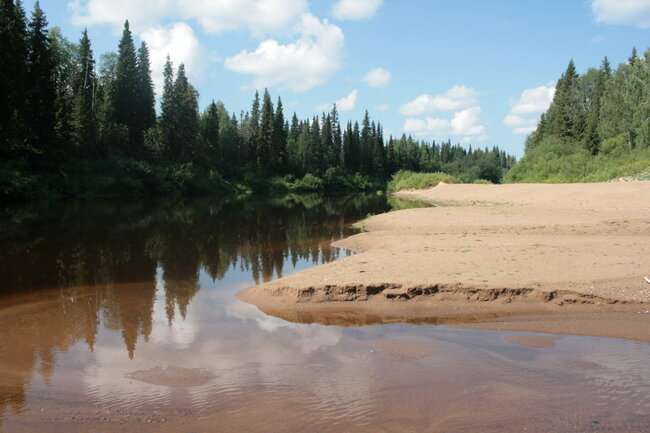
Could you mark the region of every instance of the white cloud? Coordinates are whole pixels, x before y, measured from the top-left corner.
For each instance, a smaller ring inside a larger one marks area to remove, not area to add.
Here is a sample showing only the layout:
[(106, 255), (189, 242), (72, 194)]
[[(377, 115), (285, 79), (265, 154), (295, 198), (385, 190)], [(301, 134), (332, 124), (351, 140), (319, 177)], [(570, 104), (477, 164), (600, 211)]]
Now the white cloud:
[(448, 120), (439, 118), (428, 117), (424, 119), (414, 118), (406, 118), (404, 126), (404, 133), (410, 134), (432, 136), (441, 136), (448, 135), (450, 131), (450, 123)]
[(256, 51), (249, 51), (245, 50), (225, 60), (225, 66), (233, 71), (253, 76), (253, 86), (257, 88), (266, 87), (281, 87), (297, 92), (306, 91), (324, 83), (340, 66), (344, 35), (340, 28), (309, 14), (304, 14), (300, 22), (295, 29), (299, 37), (295, 42), (283, 44), (273, 39), (268, 39), (260, 43)]
[(367, 72), (363, 79), (369, 86), (374, 87), (381, 87), (387, 85), (390, 81), (391, 77), (391, 73), (387, 70), (383, 68), (379, 67), (378, 68), (374, 68)]
[(150, 50), (150, 56), (152, 71), (152, 76), (155, 86), (157, 95), (162, 95), (164, 65), (168, 54), (176, 67), (182, 63), (184, 63), (190, 75), (195, 74), (199, 50), (199, 43), (191, 27), (184, 23), (177, 23), (169, 27), (156, 27), (148, 29), (141, 34), (142, 39), (147, 42)]
[(247, 28), (257, 34), (267, 34), (274, 31), (283, 30), (293, 25), (307, 10), (307, 0), (178, 0), (181, 11), (189, 19), (196, 19), (206, 31), (215, 33), (242, 28)]
[(358, 90), (353, 90), (350, 94), (336, 101), (337, 109), (340, 111), (350, 111), (355, 108), (358, 96)]
[(477, 105), (478, 94), (474, 89), (461, 85), (453, 87), (443, 94), (434, 96), (435, 95), (425, 94), (421, 95), (401, 107), (401, 113), (406, 116), (415, 116), (429, 112), (438, 111), (455, 111), (465, 109)]
[(89, 26), (103, 24), (111, 25), (120, 28), (125, 20), (129, 19), (135, 30), (140, 31), (147, 27), (159, 25), (164, 18), (188, 20), (196, 20), (206, 31), (215, 33), (244, 28), (255, 34), (266, 34), (276, 31), (283, 31), (294, 24), (307, 10), (307, 0), (137, 0), (70, 0), (69, 5), (73, 14), (73, 24)]
[(385, 112), (389, 110), (390, 109), (390, 105), (385, 103), (384, 104), (380, 104), (375, 107), (376, 110), (381, 112)]
[(452, 136), (457, 138), (464, 142), (483, 142), (487, 140), (487, 128), (482, 122), (480, 117), (481, 111), (480, 107), (477, 106), (456, 112), (451, 120), (436, 117), (416, 118), (406, 118), (404, 126), (404, 132), (408, 134), (412, 134), (417, 136), (444, 139)]
[(455, 113), (454, 117), (451, 122), (451, 126), (452, 134), (466, 138), (475, 137), (484, 137), (486, 133), (486, 127), (481, 122), (480, 116), (481, 112), (480, 107), (472, 107)]
[[(356, 103), (358, 98), (358, 91), (354, 89), (351, 93), (339, 99), (335, 102), (338, 111), (344, 112), (353, 110), (356, 107)], [(317, 107), (317, 111), (329, 111), (332, 107), (333, 104), (327, 103), (326, 104), (322, 104)]]
[(541, 86), (531, 89), (524, 90), (512, 108), (510, 112), (504, 119), (504, 124), (512, 129), (515, 134), (529, 134), (535, 130), (538, 122), (539, 116), (546, 111), (547, 111), (551, 104), (555, 93), (555, 83), (547, 86)]
[(650, 0), (592, 0), (592, 9), (597, 22), (605, 24), (622, 25), (632, 25), (644, 28), (650, 28)]
[(334, 5), (332, 13), (336, 19), (343, 20), (361, 20), (371, 18), (376, 12), (382, 4), (384, 0), (340, 0)]

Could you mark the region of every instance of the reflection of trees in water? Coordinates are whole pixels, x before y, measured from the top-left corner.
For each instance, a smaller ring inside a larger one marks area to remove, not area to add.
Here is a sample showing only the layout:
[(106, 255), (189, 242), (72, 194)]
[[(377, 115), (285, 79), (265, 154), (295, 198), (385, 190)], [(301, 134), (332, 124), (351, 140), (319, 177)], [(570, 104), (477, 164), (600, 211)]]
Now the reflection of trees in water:
[(384, 211), (383, 198), (360, 196), (354, 198), (324, 199), (317, 196), (296, 196), (270, 202), (176, 204), (151, 207), (142, 205), (66, 207), (63, 212), (26, 213), (24, 217), (8, 222), (0, 238), (0, 307), (19, 304), (26, 305), (26, 310), (9, 317), (0, 315), (0, 347), (10, 349), (0, 351), (0, 364), (3, 370), (0, 381), (0, 416), (7, 406), (19, 411), (24, 404), (24, 389), (34, 370), (39, 371), (46, 382), (51, 378), (55, 364), (55, 352), (67, 350), (78, 341), (83, 341), (93, 351), (100, 322), (108, 329), (121, 332), (129, 357), (134, 358), (138, 337), (148, 338), (152, 332), (157, 269), (161, 270), (167, 318), (171, 327), (177, 310), (184, 320), (191, 300), (199, 290), (199, 273), (201, 268), (214, 279), (221, 279), (232, 269), (250, 273), (255, 283), (283, 275), (285, 263), (303, 261), (323, 263), (336, 259), (338, 253), (329, 243), (348, 234), (350, 223), (372, 212)]

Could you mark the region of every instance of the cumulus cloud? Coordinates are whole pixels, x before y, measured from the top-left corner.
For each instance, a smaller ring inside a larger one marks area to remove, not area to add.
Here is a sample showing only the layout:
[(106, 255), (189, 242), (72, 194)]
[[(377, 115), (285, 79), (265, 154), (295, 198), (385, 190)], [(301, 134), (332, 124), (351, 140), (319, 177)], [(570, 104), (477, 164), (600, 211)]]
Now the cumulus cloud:
[(125, 19), (129, 19), (135, 30), (139, 32), (148, 27), (157, 25), (166, 18), (177, 20), (194, 20), (200, 24), (205, 31), (217, 33), (229, 30), (246, 29), (256, 34), (265, 34), (276, 31), (281, 31), (293, 25), (307, 10), (307, 0), (142, 0), (72, 0), (68, 3), (73, 14), (73, 23), (86, 26), (104, 24), (121, 27)]
[[(358, 98), (358, 90), (353, 90), (352, 92), (336, 101), (337, 110), (342, 112), (347, 111), (351, 111), (356, 107), (356, 103)], [(319, 105), (316, 109), (319, 111), (327, 111), (331, 109), (333, 104), (326, 103)]]
[(456, 111), (469, 108), (477, 105), (478, 95), (474, 89), (462, 85), (458, 85), (453, 87), (443, 94), (437, 95), (423, 94), (411, 101), (403, 105), (400, 110), (403, 115), (408, 116), (415, 116), (434, 111)]
[(650, 0), (592, 0), (592, 9), (597, 22), (605, 24), (622, 25), (631, 25), (643, 28), (650, 28)]
[(391, 77), (391, 73), (387, 70), (383, 68), (379, 67), (378, 68), (374, 68), (367, 72), (363, 79), (369, 86), (374, 87), (381, 87), (387, 85), (390, 81)]
[(555, 84), (545, 86), (541, 86), (531, 89), (524, 90), (513, 106), (510, 112), (504, 119), (504, 124), (512, 129), (515, 134), (528, 134), (532, 132), (536, 129), (539, 117), (543, 113), (548, 110), (555, 94)]
[(167, 56), (169, 55), (173, 63), (177, 66), (182, 63), (185, 64), (189, 74), (195, 73), (196, 69), (199, 50), (199, 43), (191, 27), (184, 23), (177, 23), (169, 27), (154, 27), (144, 31), (141, 35), (142, 39), (148, 44), (150, 51), (150, 56), (152, 72), (152, 76), (157, 94), (162, 95), (163, 79), (163, 71)]
[(332, 12), (334, 17), (340, 20), (361, 20), (371, 18), (377, 11), (382, 4), (384, 0), (339, 0), (334, 6)]
[(482, 122), (480, 115), (482, 111), (480, 107), (476, 106), (456, 112), (450, 120), (448, 119), (435, 117), (417, 118), (406, 118), (404, 126), (404, 132), (410, 134), (422, 137), (427, 137), (443, 139), (452, 136), (459, 139), (463, 142), (483, 142), (487, 140), (487, 128)]
[(342, 30), (337, 26), (321, 20), (310, 14), (304, 14), (300, 22), (296, 27), (296, 33), (300, 36), (293, 42), (283, 44), (274, 39), (268, 39), (261, 42), (256, 50), (252, 51), (245, 50), (225, 60), (225, 66), (233, 71), (253, 76), (253, 86), (257, 88), (266, 87), (276, 87), (285, 88), (297, 92), (306, 91), (324, 83), (340, 66), (344, 36)]

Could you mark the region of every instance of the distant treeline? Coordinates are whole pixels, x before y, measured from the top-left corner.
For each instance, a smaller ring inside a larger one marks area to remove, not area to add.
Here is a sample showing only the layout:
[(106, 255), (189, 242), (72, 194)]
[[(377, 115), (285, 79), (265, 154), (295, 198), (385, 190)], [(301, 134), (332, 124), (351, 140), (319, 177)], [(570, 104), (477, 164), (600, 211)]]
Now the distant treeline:
[(584, 75), (579, 75), (572, 60), (558, 82), (554, 99), (548, 111), (542, 115), (537, 130), (527, 138), (525, 156), (508, 175), (509, 181), (586, 181), (608, 180), (616, 177), (639, 175), (650, 168), (650, 49), (640, 58), (635, 48), (628, 61), (613, 70), (608, 59), (604, 59), (600, 67), (589, 69)]
[(71, 196), (170, 193), (204, 193), (232, 189), (239, 184), (259, 186), (275, 176), (283, 179), (270, 184), (291, 189), (366, 189), (377, 186), (401, 168), (416, 171), (446, 171), (464, 180), (486, 179), (498, 183), (515, 160), (497, 148), (473, 149), (450, 143), (424, 143), (405, 136), (398, 139), (384, 137), (382, 124), (371, 120), (367, 112), (361, 122), (341, 124), (336, 106), (328, 113), (305, 120), (285, 117), (281, 99), (274, 104), (268, 91), (256, 94), (250, 111), (237, 115), (229, 113), (221, 102), (212, 102), (203, 113), (199, 111), (197, 91), (189, 81), (183, 64), (175, 70), (168, 58), (164, 72), (164, 86), (157, 114), (148, 47), (144, 41), (137, 50), (127, 21), (116, 53), (103, 54), (97, 67), (88, 33), (84, 31), (78, 44), (68, 41), (57, 28), (49, 29), (45, 15), (37, 1), (29, 23), (19, 0), (1, 0), (0, 36), (4, 59), (0, 67), (0, 90), (7, 100), (0, 107), (0, 197), (7, 199), (57, 195)]

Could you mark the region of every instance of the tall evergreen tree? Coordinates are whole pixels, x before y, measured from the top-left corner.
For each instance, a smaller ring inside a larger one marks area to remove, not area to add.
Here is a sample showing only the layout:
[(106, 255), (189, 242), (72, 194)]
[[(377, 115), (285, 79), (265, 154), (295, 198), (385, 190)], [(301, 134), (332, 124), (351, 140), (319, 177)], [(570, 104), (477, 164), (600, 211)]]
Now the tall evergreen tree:
[(118, 58), (116, 68), (116, 75), (111, 97), (113, 121), (117, 124), (125, 126), (128, 130), (128, 143), (124, 143), (125, 147), (122, 150), (128, 155), (134, 156), (141, 155), (142, 151), (141, 147), (142, 143), (141, 128), (138, 127), (139, 120), (137, 114), (136, 96), (138, 92), (138, 73), (136, 52), (132, 35), (128, 21), (126, 21), (124, 27), (118, 50)]
[(14, 4), (13, 0), (0, 0), (0, 44), (3, 48), (3, 60), (0, 64), (0, 94), (5, 95), (5, 100), (0, 106), (0, 156), (8, 156), (17, 154), (24, 149), (25, 139), (25, 110), (27, 67), (28, 45), (27, 25), (24, 10), (20, 0)]
[(198, 147), (199, 129), (198, 93), (190, 83), (187, 77), (184, 64), (181, 64), (178, 70), (173, 93), (174, 99), (173, 108), (175, 112), (174, 120), (176, 129), (177, 141), (174, 145), (175, 152), (174, 156), (176, 160), (184, 162), (190, 162), (200, 156)]
[(95, 63), (90, 40), (88, 36), (87, 30), (84, 30), (79, 44), (78, 57), (79, 70), (74, 82), (74, 104), (75, 138), (82, 155), (87, 156), (97, 156), (97, 123), (95, 101), (95, 96), (97, 81), (95, 71)]
[(54, 141), (55, 137), (56, 104), (55, 66), (48, 36), (47, 21), (45, 14), (36, 1), (29, 26), (29, 40), (27, 86), (28, 90), (26, 96), (26, 124), (28, 128), (28, 141), (31, 153), (36, 156), (35, 160), (41, 163), (58, 161), (61, 155)]
[(269, 92), (265, 88), (263, 99), (260, 126), (260, 132), (258, 144), (257, 161), (258, 168), (264, 169), (268, 169), (272, 166), (274, 154), (272, 156), (273, 143), (274, 111), (273, 106)]
[(156, 122), (154, 85), (151, 75), (151, 69), (149, 51), (147, 44), (143, 41), (137, 53), (136, 95), (135, 105), (137, 119), (135, 135), (139, 141), (143, 136), (145, 131), (155, 126)]
[(273, 166), (274, 170), (282, 172), (286, 169), (288, 161), (287, 158), (287, 144), (288, 136), (287, 131), (285, 128), (285, 123), (282, 100), (278, 98), (275, 112), (273, 120), (273, 133), (272, 144)]
[(258, 153), (260, 144), (260, 99), (259, 94), (256, 90), (251, 110), (250, 117), (248, 123), (248, 161), (253, 166), (257, 166), (258, 162)]
[(162, 137), (164, 153), (168, 159), (171, 155), (178, 152), (174, 147), (177, 141), (176, 136), (176, 132), (175, 99), (174, 75), (172, 62), (168, 55), (166, 60), (163, 72), (163, 93), (161, 103), (161, 107), (160, 126)]
[(220, 144), (220, 114), (217, 105), (214, 100), (213, 100), (202, 117), (201, 134), (202, 140), (207, 150), (211, 162), (216, 165), (221, 165), (223, 158), (223, 153)]

